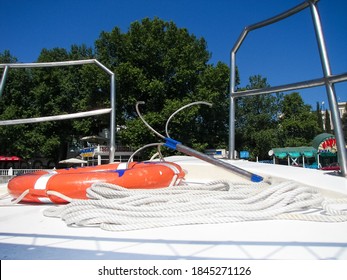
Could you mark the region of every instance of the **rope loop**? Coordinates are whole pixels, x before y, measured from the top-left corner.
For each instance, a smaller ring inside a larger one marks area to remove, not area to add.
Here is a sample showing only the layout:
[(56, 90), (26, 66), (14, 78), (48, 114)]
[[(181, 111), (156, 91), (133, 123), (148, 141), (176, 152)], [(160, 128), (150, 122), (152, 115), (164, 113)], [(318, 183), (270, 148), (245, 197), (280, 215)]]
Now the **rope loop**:
[(336, 204), (347, 204), (347, 199), (334, 200), (326, 199), (317, 190), (291, 181), (283, 182), (279, 184), (234, 182), (220, 180), (204, 184), (192, 184), (184, 183), (178, 186), (172, 186), (161, 189), (128, 189), (115, 185), (104, 183), (95, 183), (87, 191), (89, 200), (73, 200), (67, 205), (51, 207), (44, 211), (44, 215), (63, 219), (67, 225), (76, 226), (95, 226), (105, 230), (118, 231), (134, 230), (181, 225), (227, 223), (245, 221), (268, 220), (272, 219), (299, 220), (321, 222), (338, 222), (347, 221), (347, 214), (346, 209), (335, 209)]

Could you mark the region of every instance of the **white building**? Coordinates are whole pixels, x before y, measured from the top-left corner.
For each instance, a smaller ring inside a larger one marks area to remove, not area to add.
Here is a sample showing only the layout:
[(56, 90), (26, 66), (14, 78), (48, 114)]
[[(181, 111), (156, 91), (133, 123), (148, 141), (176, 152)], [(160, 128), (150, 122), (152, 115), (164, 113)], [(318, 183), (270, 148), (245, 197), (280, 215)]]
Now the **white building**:
[[(340, 118), (342, 118), (343, 114), (346, 113), (346, 104), (347, 102), (338, 102), (338, 107)], [(325, 117), (326, 111), (324, 110), (321, 111), (323, 123), (323, 127), (325, 130)], [(334, 128), (333, 125), (331, 114), (331, 112), (330, 110), (326, 110), (329, 112), (331, 128), (332, 129)]]

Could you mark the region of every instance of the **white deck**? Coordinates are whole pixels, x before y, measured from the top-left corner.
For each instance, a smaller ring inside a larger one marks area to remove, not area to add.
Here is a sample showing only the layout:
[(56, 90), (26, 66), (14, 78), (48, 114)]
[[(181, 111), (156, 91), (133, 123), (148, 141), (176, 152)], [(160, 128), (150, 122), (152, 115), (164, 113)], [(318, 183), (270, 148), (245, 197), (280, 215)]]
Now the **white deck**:
[[(95, 228), (85, 228), (69, 227), (62, 221), (58, 219), (45, 217), (42, 213), (44, 209), (51, 206), (43, 205), (17, 205), (15, 206), (1, 206), (0, 217), (0, 256), (2, 260), (11, 259), (118, 259), (129, 260), (160, 259), (164, 260), (179, 259), (209, 260), (228, 259), (340, 259), (347, 260), (347, 222), (331, 223), (275, 220), (265, 221), (242, 222), (223, 224), (211, 224), (167, 227), (123, 232), (110, 232)], [(238, 161), (234, 163), (260, 175), (295, 178), (325, 190), (328, 195), (341, 197), (347, 194), (347, 179), (329, 175), (324, 175), (321, 171), (282, 166), (278, 166), (242, 161)], [(170, 159), (180, 164), (187, 172), (187, 180), (196, 181), (202, 181), (235, 177), (230, 173), (195, 159), (186, 157), (174, 157)], [(5, 186), (0, 190), (4, 192)]]

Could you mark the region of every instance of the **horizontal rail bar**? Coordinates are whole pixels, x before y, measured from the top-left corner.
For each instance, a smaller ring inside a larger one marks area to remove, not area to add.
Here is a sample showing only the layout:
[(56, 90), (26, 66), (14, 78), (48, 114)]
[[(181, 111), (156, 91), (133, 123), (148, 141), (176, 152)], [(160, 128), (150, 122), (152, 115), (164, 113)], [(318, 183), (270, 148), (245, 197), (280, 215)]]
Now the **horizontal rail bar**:
[(0, 68), (4, 68), (8, 67), (13, 68), (33, 68), (52, 67), (71, 66), (78, 65), (91, 64), (95, 64), (106, 72), (110, 75), (114, 74), (114, 73), (96, 59), (88, 59), (84, 60), (64, 61), (57, 62), (53, 62), (23, 63), (18, 63), (0, 64)]
[(336, 83), (343, 82), (347, 81), (347, 73), (337, 75), (333, 75), (327, 78), (322, 78), (304, 81), (303, 82), (293, 83), (285, 85), (258, 89), (242, 91), (234, 92), (232, 94), (233, 97), (237, 97), (257, 95), (264, 94), (275, 93), (289, 91), (293, 90), (309, 88), (314, 87), (321, 86), (325, 85), (327, 81), (333, 84)]
[(34, 118), (20, 119), (10, 120), (6, 120), (0, 121), (0, 126), (9, 125), (25, 124), (32, 123), (36, 123), (48, 121), (54, 121), (70, 119), (76, 118), (80, 118), (98, 115), (110, 113), (112, 109), (110, 108), (105, 108), (107, 109), (102, 109), (83, 112), (68, 114), (52, 116), (40, 117)]
[(0, 64), (0, 68), (4, 68), (7, 66), (9, 66), (11, 68), (31, 68), (50, 67), (69, 66), (75, 65), (79, 65), (96, 63), (96, 60), (94, 59), (89, 59), (87, 60), (65, 61), (55, 62), (51, 62), (31, 63), (14, 63), (4, 64)]

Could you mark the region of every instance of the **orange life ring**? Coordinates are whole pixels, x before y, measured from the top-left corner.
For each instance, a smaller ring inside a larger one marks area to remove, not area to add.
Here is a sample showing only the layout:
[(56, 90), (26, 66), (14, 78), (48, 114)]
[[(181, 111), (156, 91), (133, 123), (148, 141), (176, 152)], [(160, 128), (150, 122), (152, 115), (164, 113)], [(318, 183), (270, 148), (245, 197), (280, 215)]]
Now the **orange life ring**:
[(173, 184), (177, 184), (185, 175), (181, 167), (175, 163), (167, 162), (142, 162), (140, 163), (132, 162), (127, 166), (123, 163), (113, 163), (92, 167), (61, 169), (46, 171), (44, 170), (17, 176), (11, 179), (8, 184), (8, 190), (12, 197), (17, 198), (21, 196), (24, 192), (28, 190), (28, 192), (22, 200), (25, 202), (50, 203), (65, 203), (68, 201), (51, 193), (57, 192), (72, 199), (87, 199), (86, 190), (94, 183), (109, 183), (118, 185), (126, 188), (139, 189), (148, 189), (163, 188)]

